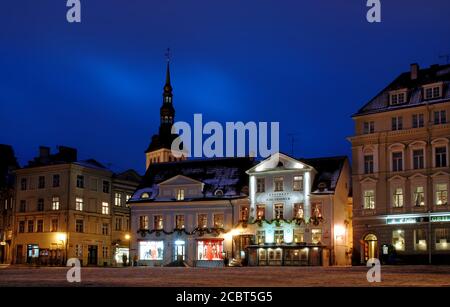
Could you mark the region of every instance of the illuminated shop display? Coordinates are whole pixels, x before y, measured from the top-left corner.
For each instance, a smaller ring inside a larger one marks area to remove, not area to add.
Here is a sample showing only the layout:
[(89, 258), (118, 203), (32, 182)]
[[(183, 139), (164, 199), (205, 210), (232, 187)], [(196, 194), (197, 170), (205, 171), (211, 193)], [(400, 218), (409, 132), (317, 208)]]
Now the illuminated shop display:
[(143, 241), (139, 242), (139, 250), (140, 260), (163, 260), (163, 256), (164, 246), (163, 241)]
[(222, 254), (223, 250), (223, 241), (221, 240), (212, 240), (208, 239), (210, 240), (201, 240), (197, 242), (197, 259), (200, 260), (222, 260), (223, 258)]

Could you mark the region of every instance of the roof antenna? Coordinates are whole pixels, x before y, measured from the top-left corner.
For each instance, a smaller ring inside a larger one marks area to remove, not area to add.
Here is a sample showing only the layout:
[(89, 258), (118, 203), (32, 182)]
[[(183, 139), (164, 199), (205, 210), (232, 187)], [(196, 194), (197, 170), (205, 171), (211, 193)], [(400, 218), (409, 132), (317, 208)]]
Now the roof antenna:
[(167, 48), (165, 54), (165, 55), (167, 62), (170, 62), (171, 58), (171, 53), (170, 48)]
[(296, 136), (299, 134), (296, 133), (289, 133), (288, 136), (290, 137), (291, 143), (291, 156), (294, 157), (294, 144), (296, 140)]
[(445, 59), (446, 60), (446, 64), (450, 64), (450, 54), (442, 54), (444, 55), (439, 55), (440, 60), (441, 59)]

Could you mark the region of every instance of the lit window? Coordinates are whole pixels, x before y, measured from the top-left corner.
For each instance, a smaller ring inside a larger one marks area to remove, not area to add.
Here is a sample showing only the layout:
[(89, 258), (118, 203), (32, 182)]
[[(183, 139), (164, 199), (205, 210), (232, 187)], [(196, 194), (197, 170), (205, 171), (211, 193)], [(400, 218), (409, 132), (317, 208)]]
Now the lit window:
[(141, 229), (149, 229), (149, 223), (148, 216), (140, 216), (139, 221), (140, 230)]
[(447, 205), (448, 197), (448, 189), (447, 184), (436, 184), (436, 205), (440, 206), (441, 205)]
[(303, 191), (303, 176), (294, 176), (293, 183), (293, 191)]
[(161, 215), (155, 215), (154, 218), (154, 229), (158, 230), (162, 230), (163, 228), (163, 216)]
[(122, 194), (120, 193), (115, 193), (115, 206), (121, 206), (122, 198)]
[(52, 219), (51, 223), (51, 227), (50, 231), (53, 232), (57, 232), (58, 230), (58, 219)]
[(223, 228), (224, 226), (224, 214), (214, 214), (213, 217), (214, 223), (214, 227), (217, 228)]
[(140, 260), (163, 260), (164, 242), (162, 241), (142, 241), (140, 242), (139, 243), (139, 252)]
[(59, 197), (56, 196), (52, 198), (52, 210), (59, 210), (60, 208), (60, 202)]
[(423, 229), (418, 229), (414, 230), (414, 242), (415, 242), (414, 246), (415, 250), (420, 251), (425, 251), (427, 250), (427, 246), (426, 231)]
[(302, 229), (294, 229), (294, 241), (295, 243), (304, 242), (304, 230)]
[(83, 198), (81, 198), (77, 197), (76, 200), (76, 208), (74, 208), (78, 211), (83, 211)]
[(314, 201), (311, 205), (311, 217), (315, 218), (317, 219), (322, 218), (322, 203), (319, 201), (315, 202)]
[(176, 215), (176, 229), (184, 229), (185, 227), (185, 216), (183, 215)]
[(265, 178), (257, 178), (257, 191), (255, 192), (260, 193), (265, 192)]
[(198, 214), (198, 228), (207, 228), (207, 214)]
[(223, 241), (221, 240), (200, 240), (197, 244), (197, 260), (222, 260), (223, 258)]
[(393, 204), (394, 208), (399, 208), (403, 207), (404, 203), (403, 190), (402, 188), (396, 188), (393, 195)]
[(109, 213), (109, 204), (106, 202), (102, 202), (102, 214), (108, 215)]
[(257, 244), (264, 244), (265, 242), (265, 230), (257, 230), (256, 234)]
[(256, 215), (258, 220), (261, 220), (265, 219), (265, 206), (263, 205), (257, 205), (256, 211)]
[(283, 177), (275, 177), (274, 180), (274, 191), (276, 192), (283, 191)]
[(439, 228), (435, 230), (436, 246), (435, 244), (436, 250), (450, 250), (450, 229), (448, 228)]
[(274, 242), (278, 244), (280, 244), (284, 242), (284, 230), (280, 229), (276, 229), (278, 230), (274, 230)]
[(312, 243), (316, 244), (320, 244), (322, 240), (322, 229), (313, 229), (311, 230), (312, 236)]
[(404, 230), (394, 230), (393, 232), (392, 239), (392, 243), (395, 248), (395, 250), (400, 251), (404, 251), (405, 249), (405, 235)]
[(185, 190), (183, 189), (178, 189), (177, 192), (177, 200), (184, 200), (185, 194)]
[(241, 206), (240, 209), (240, 221), (248, 221), (249, 215), (249, 208), (246, 206)]
[(304, 207), (303, 203), (295, 203), (293, 209), (293, 218), (296, 219), (303, 219), (304, 217)]
[(414, 195), (414, 205), (417, 207), (424, 206), (425, 204), (425, 199), (424, 188), (423, 186), (419, 186), (415, 188)]
[(374, 190), (368, 190), (364, 191), (364, 209), (371, 209), (371, 210), (375, 209), (375, 194)]
[(274, 207), (274, 215), (276, 219), (283, 219), (283, 204), (275, 204)]

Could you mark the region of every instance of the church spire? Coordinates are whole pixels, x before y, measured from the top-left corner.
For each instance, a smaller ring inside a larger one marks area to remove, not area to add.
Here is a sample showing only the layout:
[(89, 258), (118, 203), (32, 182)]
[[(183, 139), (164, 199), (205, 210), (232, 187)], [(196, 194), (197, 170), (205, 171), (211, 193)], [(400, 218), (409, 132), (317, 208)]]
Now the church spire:
[[(171, 58), (170, 48), (167, 48), (167, 50), (165, 54), (167, 62), (166, 73), (166, 79), (164, 87), (164, 95), (172, 95), (172, 89), (170, 75), (170, 56)], [(163, 101), (166, 102), (166, 100)]]

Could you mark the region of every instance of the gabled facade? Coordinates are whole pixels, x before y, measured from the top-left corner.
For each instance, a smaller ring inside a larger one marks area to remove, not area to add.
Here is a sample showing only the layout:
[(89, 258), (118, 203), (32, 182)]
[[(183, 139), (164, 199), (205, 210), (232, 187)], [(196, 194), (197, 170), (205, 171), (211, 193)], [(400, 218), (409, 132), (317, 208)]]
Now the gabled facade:
[(247, 171), (250, 177), (250, 208), (248, 224), (240, 228), (238, 232), (253, 235), (252, 242), (247, 248), (248, 255), (246, 259), (249, 265), (346, 265), (350, 264), (351, 240), (351, 219), (348, 208), (349, 204), (350, 174), (348, 162), (345, 157), (341, 157), (318, 159), (295, 159), (281, 153), (277, 153)]

